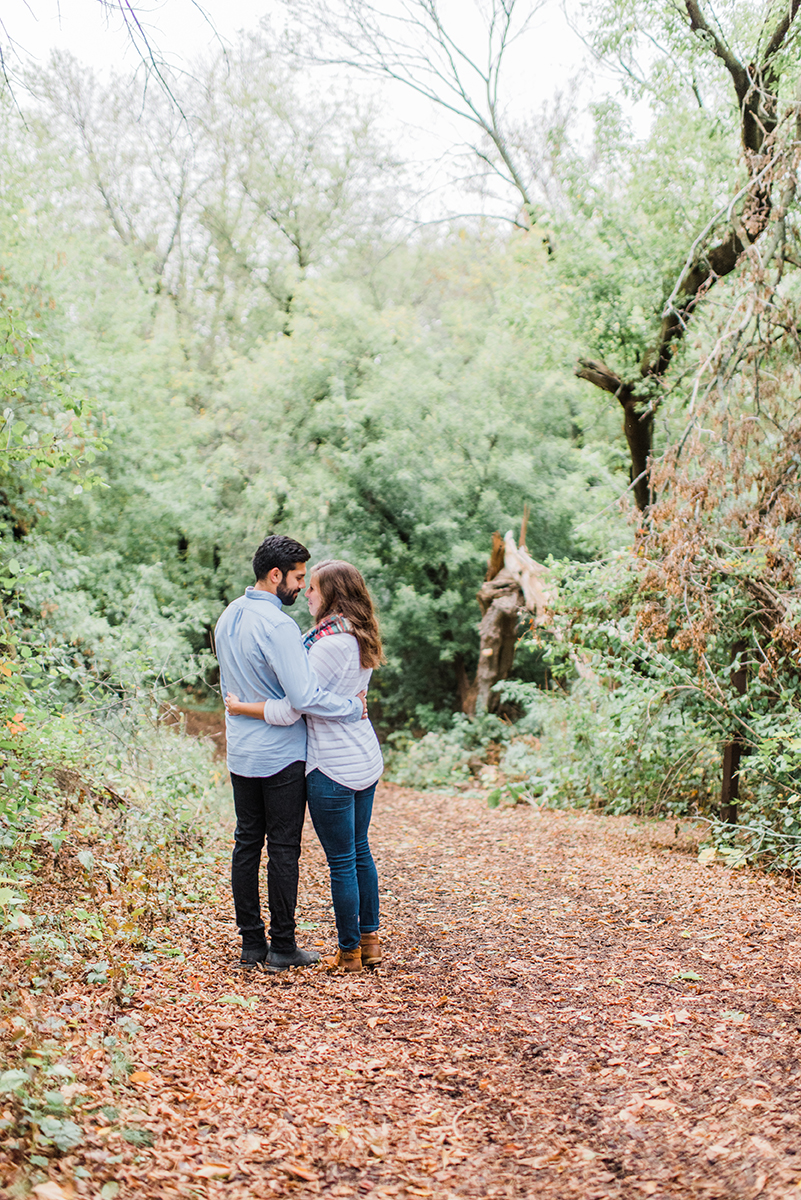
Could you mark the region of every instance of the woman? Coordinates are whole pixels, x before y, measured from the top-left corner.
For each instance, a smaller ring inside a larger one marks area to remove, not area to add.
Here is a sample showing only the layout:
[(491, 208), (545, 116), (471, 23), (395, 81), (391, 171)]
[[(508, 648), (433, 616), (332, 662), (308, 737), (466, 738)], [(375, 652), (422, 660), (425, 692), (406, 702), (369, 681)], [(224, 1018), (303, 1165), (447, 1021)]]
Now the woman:
[[(384, 766), (379, 744), (370, 721), (346, 723), (306, 715), (307, 731), (306, 779), (309, 814), (328, 861), (338, 938), (338, 954), (323, 961), (328, 967), (354, 972), (380, 965), (378, 880), (367, 837), (375, 789)], [(373, 668), (385, 661), (374, 606), (361, 573), (346, 561), (326, 560), (313, 567), (305, 594), (315, 625), (304, 637), (310, 660), (322, 687), (341, 695), (353, 695), (367, 689)], [(301, 717), (286, 699), (243, 704), (229, 692), (225, 706), (231, 714), (262, 718), (271, 724), (292, 724)]]

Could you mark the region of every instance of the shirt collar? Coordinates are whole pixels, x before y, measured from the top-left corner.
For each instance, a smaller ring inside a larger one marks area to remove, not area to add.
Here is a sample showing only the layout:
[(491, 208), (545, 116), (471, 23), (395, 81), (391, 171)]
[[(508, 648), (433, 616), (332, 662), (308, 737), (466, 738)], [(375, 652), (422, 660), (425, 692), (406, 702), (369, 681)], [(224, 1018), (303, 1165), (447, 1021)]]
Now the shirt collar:
[(282, 608), (282, 603), (276, 594), (250, 586), (246, 588), (245, 595), (249, 600), (267, 600), (280, 609)]

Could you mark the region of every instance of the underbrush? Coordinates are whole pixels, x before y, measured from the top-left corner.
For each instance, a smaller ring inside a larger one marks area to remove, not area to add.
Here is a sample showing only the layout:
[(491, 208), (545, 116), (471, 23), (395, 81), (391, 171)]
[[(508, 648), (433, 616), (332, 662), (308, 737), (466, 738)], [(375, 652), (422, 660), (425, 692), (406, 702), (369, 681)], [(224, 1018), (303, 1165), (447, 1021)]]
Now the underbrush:
[[(121, 1138), (133, 1147), (151, 1145), (150, 1131), (118, 1118), (130, 1090), (139, 1025), (130, 1012), (136, 992), (161, 961), (179, 955), (177, 930), (182, 922), (206, 909), (217, 887), (215, 844), (227, 818), (227, 781), (209, 746), (140, 712), (125, 715), (126, 743), (118, 721), (91, 726), (66, 718), (58, 725), (63, 740), (56, 745), (46, 724), (16, 752), (13, 770), (35, 797), (35, 807), (4, 810), (2, 826), (4, 871), (0, 965), (0, 1138), (0, 1180), (21, 1195), (47, 1178), (78, 1147), (88, 1148), (101, 1125), (121, 1125)], [(109, 1198), (117, 1194), (112, 1158), (99, 1195)], [(81, 1195), (81, 1177), (73, 1176)]]
[(420, 736), (409, 730), (397, 731), (389, 735), (385, 748), (385, 780), (422, 790), (434, 788), (463, 788), (471, 783), (485, 767), (494, 768), (507, 748), (514, 732), (513, 724), (487, 713), (472, 719), (461, 713), (442, 715), (420, 709), (417, 716), (430, 728)]
[[(25, 1196), (82, 1145), (85, 1150), (115, 1109), (117, 1091), (128, 1086), (138, 1025), (129, 1012), (137, 988), (161, 959), (178, 954), (176, 931), (186, 914), (205, 909), (217, 885), (215, 845), (229, 809), (226, 771), (213, 758), (213, 746), (166, 724), (158, 697), (141, 685), (128, 696), (85, 672), (63, 689), (58, 658), (21, 642), (10, 623), (0, 621), (0, 934), (0, 1192)], [(147, 1145), (148, 1130), (123, 1124), (120, 1135), (130, 1146)], [(90, 1192), (78, 1166), (67, 1173), (78, 1194), (97, 1194), (94, 1180)], [(105, 1200), (118, 1194), (112, 1168), (99, 1176)], [(68, 707), (65, 698), (77, 695), (80, 701)]]
[(508, 681), (499, 687), (502, 698), (523, 708), (526, 714), (514, 724), (486, 713), (474, 720), (456, 713), (418, 737), (406, 732), (390, 735), (386, 779), (423, 791), (436, 788), (460, 791), (481, 787), (491, 806), (528, 803), (554, 808), (589, 807), (614, 815), (630, 814), (671, 819), (692, 818), (707, 826), (702, 846), (703, 860), (792, 872), (801, 871), (801, 721), (791, 704), (783, 712), (751, 715), (753, 739), (742, 755), (737, 823), (721, 821), (720, 804), (723, 741), (731, 734), (722, 721), (715, 723), (694, 696), (645, 677), (620, 687), (576, 679), (570, 688), (545, 691), (531, 684)]

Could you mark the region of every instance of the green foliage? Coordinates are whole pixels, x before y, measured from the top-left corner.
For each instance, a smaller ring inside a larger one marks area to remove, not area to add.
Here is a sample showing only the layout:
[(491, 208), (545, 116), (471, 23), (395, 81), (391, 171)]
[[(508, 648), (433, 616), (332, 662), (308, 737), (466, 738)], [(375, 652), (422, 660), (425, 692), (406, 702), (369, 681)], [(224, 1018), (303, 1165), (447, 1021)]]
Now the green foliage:
[(72, 1072), (61, 1066), (47, 1068), (40, 1059), (31, 1061), (25, 1069), (13, 1068), (0, 1073), (0, 1094), (4, 1094), (8, 1108), (0, 1124), (6, 1144), (11, 1144), (10, 1139), (21, 1139), (38, 1152), (41, 1160), (37, 1165), (47, 1165), (49, 1158), (42, 1155), (64, 1155), (84, 1141), (84, 1132), (80, 1124), (72, 1119), (73, 1101), (67, 1101), (62, 1092), (52, 1087), (54, 1079), (72, 1078)]
[[(623, 92), (594, 102), (591, 144), (579, 149), (561, 125), (548, 162), (556, 173), (549, 254), (535, 231), (501, 235), (481, 223), (404, 235), (396, 221), (409, 200), (407, 175), (388, 150), (374, 111), (343, 96), (316, 97), (260, 36), (175, 84), (188, 120), (134, 81), (99, 82), (66, 57), (37, 73), (24, 123), (8, 105), (1, 111), (0, 148), (7, 183), (0, 204), (4, 259), (0, 381), (6, 396), (0, 488), (3, 563), (0, 826), (12, 858), (4, 920), (22, 918), (27, 843), (56, 801), (63, 772), (100, 776), (95, 794), (136, 796), (128, 833), (152, 868), (150, 890), (131, 872), (132, 936), (145, 945), (159, 912), (173, 902), (160, 866), (159, 821), (176, 809), (164, 845), (191, 833), (190, 813), (204, 798), (189, 769), (161, 745), (157, 711), (164, 696), (213, 697), (216, 680), (208, 636), (221, 610), (250, 580), (250, 554), (267, 531), (292, 532), (318, 556), (347, 556), (364, 571), (380, 609), (388, 663), (374, 678), (374, 710), (395, 729), (389, 757), (394, 778), (419, 787), (466, 785), (491, 746), (501, 775), (498, 802), (594, 803), (619, 811), (715, 814), (720, 747), (738, 731), (750, 753), (741, 813), (750, 828), (796, 837), (796, 517), (791, 503), (797, 381), (796, 215), (768, 235), (790, 247), (776, 281), (756, 253), (692, 313), (693, 326), (660, 384), (642, 376), (641, 401), (659, 403), (657, 503), (633, 540), (617, 500), (627, 482), (617, 403), (573, 378), (574, 358), (592, 348), (627, 378), (637, 377), (689, 249), (742, 185), (732, 86), (720, 60), (677, 8), (658, 11), (644, 0), (614, 0), (584, 14), (594, 48), (623, 66), (628, 93), (650, 106), (650, 129), (635, 134)], [(477, 592), (493, 530), (516, 529), (528, 504), (530, 553), (563, 562), (555, 635), (527, 643), (506, 694), (528, 710), (515, 731), (450, 716), (478, 663)], [(733, 7), (719, 12), (720, 30), (745, 61), (759, 37), (754, 14)], [(783, 599), (769, 637), (753, 589), (763, 584)], [(735, 695), (730, 675), (744, 637), (750, 674), (747, 697)], [(80, 864), (89, 880), (105, 869), (98, 855)], [(782, 188), (791, 153), (766, 186)], [(87, 939), (107, 936), (75, 912)], [(577, 663), (594, 671), (595, 682), (575, 682)]]
[[(491, 745), (502, 746), (509, 741), (512, 731), (510, 724), (487, 712), (473, 719), (458, 712), (436, 723), (440, 726), (416, 738), (411, 731), (397, 731), (388, 737), (389, 752), (385, 753), (387, 778), (394, 782), (423, 790), (431, 788), (457, 786), (472, 780), (471, 766), (480, 762)], [(430, 721), (434, 716), (430, 708), (419, 711), (419, 716)]]

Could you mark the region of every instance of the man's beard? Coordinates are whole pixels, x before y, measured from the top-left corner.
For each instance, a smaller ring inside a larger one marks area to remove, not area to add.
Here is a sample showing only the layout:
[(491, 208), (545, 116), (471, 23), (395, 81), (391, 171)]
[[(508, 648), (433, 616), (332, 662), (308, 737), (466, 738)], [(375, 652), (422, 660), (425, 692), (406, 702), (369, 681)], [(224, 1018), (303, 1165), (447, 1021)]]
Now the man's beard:
[(299, 593), (300, 589), (294, 590), (290, 590), (286, 585), (285, 579), (277, 586), (276, 593), (282, 604), (287, 607), (293, 605)]

